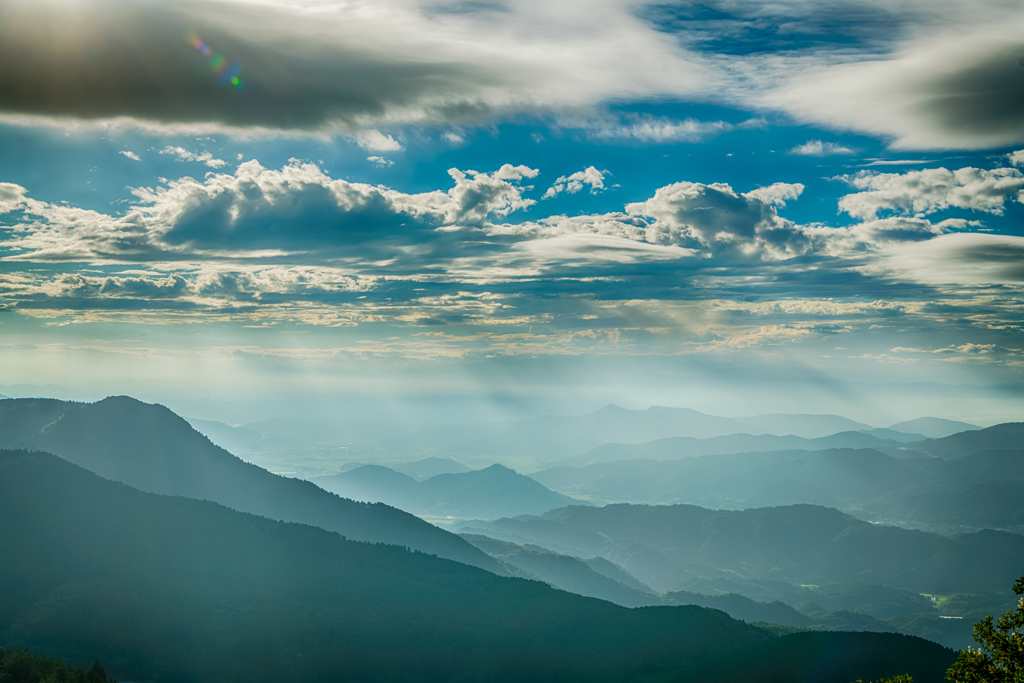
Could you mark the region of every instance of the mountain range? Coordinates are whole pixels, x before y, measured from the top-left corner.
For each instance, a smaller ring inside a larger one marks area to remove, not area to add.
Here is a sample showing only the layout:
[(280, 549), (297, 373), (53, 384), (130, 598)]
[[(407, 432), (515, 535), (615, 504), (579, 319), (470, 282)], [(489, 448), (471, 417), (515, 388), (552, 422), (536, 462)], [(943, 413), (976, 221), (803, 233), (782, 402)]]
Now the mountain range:
[[(87, 655), (102, 658), (118, 676), (161, 682), (320, 680), (399, 681), (629, 681), (641, 675), (673, 679), (720, 652), (733, 651), (740, 662), (764, 641), (794, 662), (814, 655), (804, 634), (772, 638), (768, 632), (729, 618), (722, 612), (693, 606), (628, 608), (555, 590), (539, 582), (499, 577), (476, 568), (389, 545), (354, 542), (324, 530), (238, 512), (210, 502), (147, 493), (103, 478), (50, 454), (0, 450), (0, 544), (6, 551), (0, 558), (0, 632), (4, 639), (74, 660)], [(881, 673), (909, 672), (925, 681), (939, 674), (952, 660), (953, 653), (927, 641), (888, 634), (879, 642), (874, 634), (824, 634), (842, 663), (831, 676), (808, 679), (830, 683)]]
[(657, 591), (687, 590), (694, 579), (724, 577), (782, 581), (797, 585), (859, 582), (892, 586), (917, 592), (942, 594), (1006, 590), (1024, 565), (1024, 536), (991, 530), (951, 537), (869, 523), (832, 509), (808, 504), (738, 511), (712, 510), (690, 505), (653, 506), (618, 504), (601, 507), (569, 506), (537, 516), (525, 516), (461, 525), (459, 530), (582, 557), (599, 556), (617, 564)]
[[(1024, 531), (1024, 452), (1018, 445), (1024, 442), (1024, 429), (1014, 425), (999, 425), (966, 433), (983, 437), (977, 442), (959, 435), (904, 445), (887, 453), (872, 449), (796, 450), (698, 456), (671, 460), (629, 459), (577, 467), (555, 467), (530, 475), (553, 490), (594, 502), (685, 503), (725, 509), (816, 503), (838, 508), (864, 519), (948, 533), (991, 528)], [(1017, 449), (976, 451), (978, 445), (995, 445)], [(949, 459), (929, 455), (929, 448), (958, 457)], [(616, 447), (619, 455), (630, 449), (640, 450), (645, 447)]]

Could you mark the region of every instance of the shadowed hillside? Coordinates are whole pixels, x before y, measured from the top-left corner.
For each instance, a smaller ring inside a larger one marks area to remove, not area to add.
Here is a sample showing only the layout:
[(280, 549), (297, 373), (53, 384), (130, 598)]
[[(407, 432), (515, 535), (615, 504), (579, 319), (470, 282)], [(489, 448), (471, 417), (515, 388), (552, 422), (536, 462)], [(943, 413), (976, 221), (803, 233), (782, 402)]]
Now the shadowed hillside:
[(668, 668), (722, 649), (762, 640), (763, 634), (720, 613), (694, 608), (657, 608), (632, 610), (554, 590), (541, 583), (497, 577), (479, 569), (390, 546), (356, 543), (314, 527), (284, 523), (233, 511), (212, 503), (144, 493), (101, 478), (48, 454), (4, 451), (0, 455), (0, 541), (6, 551), (0, 560), (0, 631), (6, 639), (70, 656), (89, 651), (105, 661), (122, 661), (120, 675), (164, 681), (382, 680), (621, 680), (641, 665)]
[(163, 406), (146, 404), (128, 397), (111, 397), (93, 404), (12, 400), (0, 403), (0, 419), (37, 428), (30, 434), (4, 432), (4, 445), (31, 448), (54, 453), (108, 479), (120, 481), (145, 491), (214, 501), (235, 509), (277, 519), (310, 524), (342, 534), (351, 539), (398, 544), (504, 574), (504, 570), (492, 559), (458, 537), (399, 510), (380, 504), (357, 503), (327, 492), (308, 482), (279, 476), (238, 459), (194, 430), (187, 422)]

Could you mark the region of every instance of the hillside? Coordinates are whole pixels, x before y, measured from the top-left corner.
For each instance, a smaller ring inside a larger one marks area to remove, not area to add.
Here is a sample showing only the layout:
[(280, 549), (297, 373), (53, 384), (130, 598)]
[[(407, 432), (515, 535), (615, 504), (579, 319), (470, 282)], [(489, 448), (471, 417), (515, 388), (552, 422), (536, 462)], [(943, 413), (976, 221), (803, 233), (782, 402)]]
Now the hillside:
[[(661, 600), (648, 588), (641, 590), (625, 585), (617, 580), (597, 571), (585, 560), (561, 554), (535, 546), (523, 546), (478, 535), (463, 535), (465, 539), (493, 557), (522, 570), (530, 576), (541, 580), (555, 587), (569, 592), (605, 600), (626, 607), (648, 606), (661, 604)], [(634, 577), (631, 583), (635, 585), (639, 583)]]
[(850, 683), (846, 668), (870, 651), (875, 660), (870, 669), (857, 680), (874, 681), (907, 673), (918, 683), (939, 683), (945, 680), (945, 671), (956, 658), (956, 653), (915, 637), (876, 633), (798, 633), (718, 655), (669, 676), (649, 678), (650, 683), (747, 683), (754, 681), (773, 683), (796, 681), (803, 683)]
[[(315, 525), (355, 540), (393, 543), (504, 574), (504, 570), (492, 559), (458, 537), (395, 508), (354, 502), (325, 491), (309, 482), (278, 476), (238, 459), (194, 430), (187, 422), (163, 406), (146, 404), (128, 397), (111, 397), (93, 404), (17, 400), (0, 402), (0, 426), (3, 430), (2, 444), (47, 451), (105, 477), (150, 492), (214, 501), (235, 509), (277, 519)], [(10, 423), (26, 427), (20, 431), (5, 428)]]
[(496, 464), (482, 470), (439, 474), (422, 481), (378, 465), (366, 465), (335, 475), (320, 477), (313, 480), (318, 486), (351, 499), (383, 502), (415, 514), (474, 519), (492, 519), (523, 514), (539, 514), (555, 508), (576, 503), (572, 498), (548, 489), (533, 479), (519, 474), (508, 468)]
[(160, 681), (300, 681), (344, 678), (368, 681), (419, 680), (623, 680), (640, 665), (667, 670), (724, 649), (763, 640), (765, 635), (720, 613), (696, 608), (649, 608), (633, 610), (551, 589), (542, 583), (498, 577), (475, 568), (390, 546), (352, 542), (318, 528), (274, 521), (233, 511), (213, 503), (145, 493), (104, 479), (48, 454), (2, 451), (0, 461), (0, 542), (6, 551), (0, 558), (0, 633), (29, 647), (70, 657), (86, 651), (106, 662), (119, 662), (115, 676)]
[(1024, 422), (998, 424), (991, 427), (958, 433), (942, 438), (929, 440), (916, 444), (915, 449), (930, 456), (946, 459), (959, 459), (982, 451), (1019, 450), (1024, 442)]

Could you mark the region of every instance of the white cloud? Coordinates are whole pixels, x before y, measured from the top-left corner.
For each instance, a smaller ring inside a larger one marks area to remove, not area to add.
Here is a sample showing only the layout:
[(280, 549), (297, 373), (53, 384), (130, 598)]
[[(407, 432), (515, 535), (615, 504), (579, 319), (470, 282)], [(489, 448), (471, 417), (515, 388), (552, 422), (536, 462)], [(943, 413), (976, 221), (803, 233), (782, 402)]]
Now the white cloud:
[(375, 151), (392, 152), (401, 151), (405, 148), (390, 135), (384, 135), (380, 131), (373, 129), (360, 131), (356, 134), (356, 140), (360, 147), (369, 151)]
[(838, 144), (819, 140), (811, 140), (803, 144), (793, 148), (789, 152), (790, 154), (807, 156), (851, 155), (855, 154), (855, 150)]
[(800, 228), (778, 216), (775, 206), (800, 194), (804, 186), (781, 183), (741, 195), (724, 183), (705, 184), (688, 182), (680, 182), (657, 189), (653, 198), (626, 206), (627, 213), (656, 218), (647, 230), (648, 240), (660, 243), (698, 243), (716, 253), (732, 253), (756, 258), (783, 259), (807, 252), (811, 247), (811, 242)]
[(1015, 166), (1024, 166), (1024, 150), (1017, 150), (1007, 155), (1007, 158), (1010, 163)]
[(759, 69), (764, 87), (747, 90), (762, 104), (787, 111), (801, 121), (893, 139), (892, 146), (899, 149), (982, 149), (1008, 146), (1024, 141), (1024, 122), (1012, 102), (1018, 102), (1024, 86), (1020, 77), (1021, 34), (1024, 29), (1024, 15), (1019, 4), (981, 0), (971, 3), (904, 3), (894, 14), (901, 15), (905, 29), (881, 51), (822, 52), (786, 56), (740, 58), (735, 66), (751, 78)]
[(561, 176), (555, 182), (543, 195), (542, 200), (554, 197), (561, 193), (574, 194), (589, 186), (591, 194), (595, 194), (605, 189), (604, 180), (606, 171), (602, 172), (591, 166), (581, 171), (579, 171), (568, 176)]
[(882, 210), (907, 215), (925, 215), (953, 207), (985, 212), (1001, 215), (1007, 199), (1018, 195), (1024, 185), (1024, 174), (1015, 169), (998, 168), (991, 171), (970, 167), (966, 167), (953, 171), (943, 168), (910, 171), (900, 174), (887, 174), (864, 171), (854, 175), (840, 178), (852, 186), (863, 191), (841, 197), (838, 208), (852, 216), (866, 220), (874, 218)]
[(369, 156), (366, 160), (372, 163), (379, 167), (386, 167), (393, 166), (394, 162), (390, 160), (380, 156)]
[(533, 240), (514, 245), (513, 250), (529, 254), (535, 263), (548, 264), (559, 262), (580, 266), (596, 261), (626, 264), (632, 264), (641, 262), (673, 260), (693, 256), (696, 251), (673, 245), (660, 245), (603, 234), (565, 234), (550, 238)]
[(140, 157), (135, 153), (131, 151), (120, 151), (119, 153), (128, 158), (136, 161), (140, 161)]
[(26, 190), (23, 186), (10, 183), (0, 183), (0, 214), (6, 213), (14, 210), (20, 207), (23, 203)]
[(179, 146), (168, 146), (158, 152), (163, 154), (176, 156), (180, 161), (198, 162), (202, 163), (211, 168), (217, 169), (226, 166), (228, 162), (221, 159), (214, 158), (211, 152), (207, 151), (197, 154), (189, 151)]
[(460, 145), (464, 143), (465, 139), (463, 135), (458, 132), (452, 131), (447, 131), (442, 135), (442, 139), (452, 144), (456, 145)]

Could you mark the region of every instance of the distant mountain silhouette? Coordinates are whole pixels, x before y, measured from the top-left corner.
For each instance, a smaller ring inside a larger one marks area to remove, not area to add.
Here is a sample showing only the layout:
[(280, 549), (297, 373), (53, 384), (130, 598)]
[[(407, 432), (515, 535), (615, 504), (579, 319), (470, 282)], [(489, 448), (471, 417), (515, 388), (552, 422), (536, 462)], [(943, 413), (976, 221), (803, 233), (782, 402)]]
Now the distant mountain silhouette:
[(324, 489), (358, 500), (379, 501), (417, 514), (487, 519), (524, 514), (539, 514), (548, 510), (577, 502), (570, 497), (551, 491), (536, 481), (498, 464), (485, 469), (460, 473), (442, 474), (421, 481), (379, 465), (366, 465), (339, 474), (316, 478), (315, 482)]
[(245, 462), (218, 447), (167, 408), (123, 397), (111, 397), (90, 405), (23, 399), (0, 402), (0, 428), (11, 422), (38, 429), (30, 435), (4, 428), (2, 445), (32, 448), (53, 453), (102, 476), (150, 492), (214, 501), (235, 509), (277, 519), (310, 524), (342, 534), (351, 539), (402, 545), (504, 574), (504, 570), (492, 559), (458, 537), (392, 507), (353, 502), (327, 492), (309, 482), (282, 477)]
[(998, 424), (991, 427), (963, 432), (940, 438), (917, 443), (913, 448), (925, 454), (945, 459), (958, 459), (981, 451), (1018, 450), (1024, 446), (1024, 422)]
[(967, 431), (980, 429), (975, 425), (970, 423), (931, 417), (923, 417), (917, 419), (906, 421), (891, 425), (888, 429), (902, 432), (917, 433), (929, 438), (940, 438)]
[(756, 434), (761, 433), (781, 436), (792, 435), (808, 438), (817, 438), (839, 433), (872, 429), (871, 425), (859, 422), (835, 415), (787, 414), (767, 414), (750, 417), (736, 418), (742, 423), (753, 429), (744, 430)]
[(689, 505), (655, 506), (633, 505), (609, 505), (601, 508), (574, 506), (553, 510), (541, 516), (525, 516), (463, 526), (463, 533), (477, 533), (521, 544), (527, 543), (578, 556), (600, 556), (618, 564), (658, 591), (674, 590), (695, 576), (726, 576), (779, 580), (799, 584), (825, 584), (855, 581), (899, 587), (919, 593), (941, 593), (999, 591), (1016, 580), (1024, 563), (1024, 536), (991, 530), (952, 537), (872, 524), (828, 508), (803, 505), (733, 511), (711, 510)]
[(250, 428), (233, 426), (220, 422), (188, 418), (184, 419), (197, 431), (205, 436), (214, 444), (237, 455), (241, 452), (247, 452), (259, 442), (265, 438), (263, 434)]
[[(555, 590), (539, 582), (498, 577), (473, 567), (385, 545), (351, 542), (324, 530), (237, 512), (211, 502), (149, 494), (99, 477), (55, 456), (37, 452), (0, 450), (0, 586), (0, 634), (33, 649), (74, 659), (86, 652), (103, 660), (116, 677), (170, 683), (354, 680), (365, 681), (627, 681), (642, 672), (671, 671), (723, 650), (766, 640), (767, 634), (717, 612), (694, 607), (625, 608)], [(867, 655), (846, 671), (852, 676), (873, 660)]]
[(579, 455), (606, 443), (636, 444), (669, 437), (709, 438), (743, 433), (809, 436), (817, 437), (845, 430), (870, 429), (870, 426), (833, 415), (767, 415), (738, 419), (709, 415), (689, 408), (652, 407), (645, 410), (632, 410), (610, 405), (593, 413), (570, 417), (548, 416), (532, 420), (469, 426), (455, 430), (448, 427), (420, 430), (394, 439), (388, 443), (392, 448), (421, 449), (430, 448), (449, 453), (470, 453), (483, 456), (529, 456), (545, 462)]
[(455, 474), (469, 472), (470, 468), (451, 458), (431, 457), (411, 462), (394, 465), (393, 469), (421, 481), (442, 474)]

